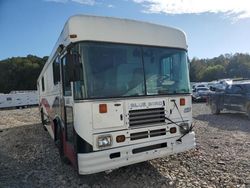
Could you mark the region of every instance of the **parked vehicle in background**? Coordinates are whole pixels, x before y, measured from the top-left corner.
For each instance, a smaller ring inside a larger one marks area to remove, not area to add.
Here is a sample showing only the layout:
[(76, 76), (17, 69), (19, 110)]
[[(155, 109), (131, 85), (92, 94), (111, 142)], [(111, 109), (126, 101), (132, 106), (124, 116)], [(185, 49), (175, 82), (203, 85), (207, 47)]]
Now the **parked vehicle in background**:
[(192, 99), (194, 102), (204, 102), (208, 99), (207, 98), (211, 92), (209, 88), (207, 87), (196, 87), (194, 90), (193, 88)]
[(208, 103), (210, 107), (212, 114), (219, 114), (222, 110), (226, 109), (227, 110), (231, 110), (243, 112), (246, 112), (249, 118), (250, 118), (250, 80), (246, 80), (242, 81), (233, 81), (232, 84), (227, 85), (227, 86), (224, 91), (216, 92), (210, 94), (209, 97)]
[(208, 85), (208, 87), (209, 87), (211, 91), (221, 91), (225, 90), (225, 89), (228, 85), (232, 84), (232, 81), (234, 80), (230, 79), (221, 79), (219, 80), (210, 82)]
[(201, 83), (196, 83), (192, 85), (192, 89), (194, 90), (196, 88), (201, 88), (199, 87), (205, 88), (203, 87), (208, 87), (208, 83), (206, 82), (199, 82)]
[(8, 94), (0, 94), (0, 108), (10, 108), (17, 107), (15, 108), (25, 107), (29, 106), (38, 105), (38, 94), (36, 90), (24, 90), (22, 91), (13, 91)]

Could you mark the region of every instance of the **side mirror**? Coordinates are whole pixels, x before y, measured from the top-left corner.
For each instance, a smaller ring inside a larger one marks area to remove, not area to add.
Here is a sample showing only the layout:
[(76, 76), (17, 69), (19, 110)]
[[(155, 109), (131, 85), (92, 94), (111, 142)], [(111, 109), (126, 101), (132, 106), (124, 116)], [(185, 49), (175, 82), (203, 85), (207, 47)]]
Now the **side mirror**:
[(82, 72), (82, 66), (80, 58), (80, 55), (77, 53), (71, 53), (73, 54), (68, 53), (67, 56), (69, 76), (69, 81), (73, 81), (73, 82), (77, 81), (81, 81), (83, 79), (81, 78)]

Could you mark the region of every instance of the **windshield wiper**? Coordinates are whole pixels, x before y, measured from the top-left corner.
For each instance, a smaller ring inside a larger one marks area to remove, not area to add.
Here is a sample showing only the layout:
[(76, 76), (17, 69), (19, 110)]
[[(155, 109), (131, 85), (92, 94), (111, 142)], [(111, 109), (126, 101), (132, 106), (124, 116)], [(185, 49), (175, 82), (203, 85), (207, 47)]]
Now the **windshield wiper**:
[(187, 132), (184, 133), (181, 137), (176, 140), (178, 142), (182, 142), (182, 140), (181, 139), (185, 136), (191, 132), (192, 132), (192, 131), (194, 127), (194, 126), (192, 123), (190, 127), (187, 131)]
[(176, 125), (180, 127), (180, 125), (179, 125), (175, 122), (167, 117), (165, 117), (165, 119)]
[[(182, 142), (181, 139), (190, 132), (192, 132), (192, 130), (194, 126), (192, 123), (191, 125), (187, 131), (179, 138), (175, 141), (180, 142)], [(165, 118), (165, 119), (178, 126), (178, 127), (182, 127), (181, 126), (177, 124), (177, 123), (170, 119), (166, 117)]]
[[(176, 140), (178, 142), (182, 142), (181, 139), (186, 135), (191, 132), (192, 132), (192, 130), (194, 126), (193, 127), (192, 123), (188, 130), (186, 130), (186, 131), (181, 137)], [(186, 123), (185, 122), (181, 113), (179, 109), (177, 103), (176, 105), (176, 101), (177, 100), (173, 99), (170, 101), (173, 102), (178, 112), (180, 117), (181, 117), (182, 123)], [(182, 127), (180, 125), (177, 126)]]
[(182, 121), (183, 123), (184, 121), (184, 120), (177, 105), (176, 102), (176, 101), (177, 100), (173, 99), (170, 101), (173, 102), (178, 112), (180, 117), (181, 117)]

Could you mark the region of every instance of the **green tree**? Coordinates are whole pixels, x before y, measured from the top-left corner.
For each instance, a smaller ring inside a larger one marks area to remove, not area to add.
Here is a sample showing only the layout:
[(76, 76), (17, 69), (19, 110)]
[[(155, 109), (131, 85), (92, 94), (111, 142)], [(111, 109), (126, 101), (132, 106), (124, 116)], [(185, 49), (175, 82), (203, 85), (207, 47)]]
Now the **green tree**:
[(222, 65), (217, 65), (219, 64), (212, 66), (208, 66), (203, 73), (201, 81), (210, 81), (218, 79), (225, 78), (225, 67)]
[(36, 88), (36, 81), (44, 65), (48, 58), (47, 56), (46, 56), (42, 58), (36, 56), (30, 55), (26, 56), (28, 57), (14, 57), (10, 58), (0, 61), (0, 93), (8, 93), (13, 90), (35, 90)]
[(235, 54), (230, 54), (220, 55), (220, 56), (209, 59), (202, 59), (194, 58), (191, 60), (190, 73), (190, 80), (195, 82), (200, 81), (208, 81), (215, 80), (223, 78), (246, 78), (250, 79), (250, 55), (248, 54), (237, 53)]

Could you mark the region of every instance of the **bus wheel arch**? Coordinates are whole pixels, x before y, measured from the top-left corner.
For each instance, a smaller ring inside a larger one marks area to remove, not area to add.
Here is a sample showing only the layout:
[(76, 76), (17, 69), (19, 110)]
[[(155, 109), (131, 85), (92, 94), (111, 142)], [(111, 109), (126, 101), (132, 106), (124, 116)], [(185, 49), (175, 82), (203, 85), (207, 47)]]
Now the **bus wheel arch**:
[(57, 118), (53, 120), (54, 126), (54, 139), (55, 143), (59, 150), (59, 153), (61, 161), (66, 164), (70, 164), (69, 159), (65, 156), (64, 149), (64, 143), (63, 134), (63, 130), (60, 120)]
[(53, 121), (54, 129), (54, 140), (59, 149), (61, 149), (58, 147), (62, 146), (63, 148), (63, 136), (62, 127), (59, 119), (57, 118), (56, 117)]

